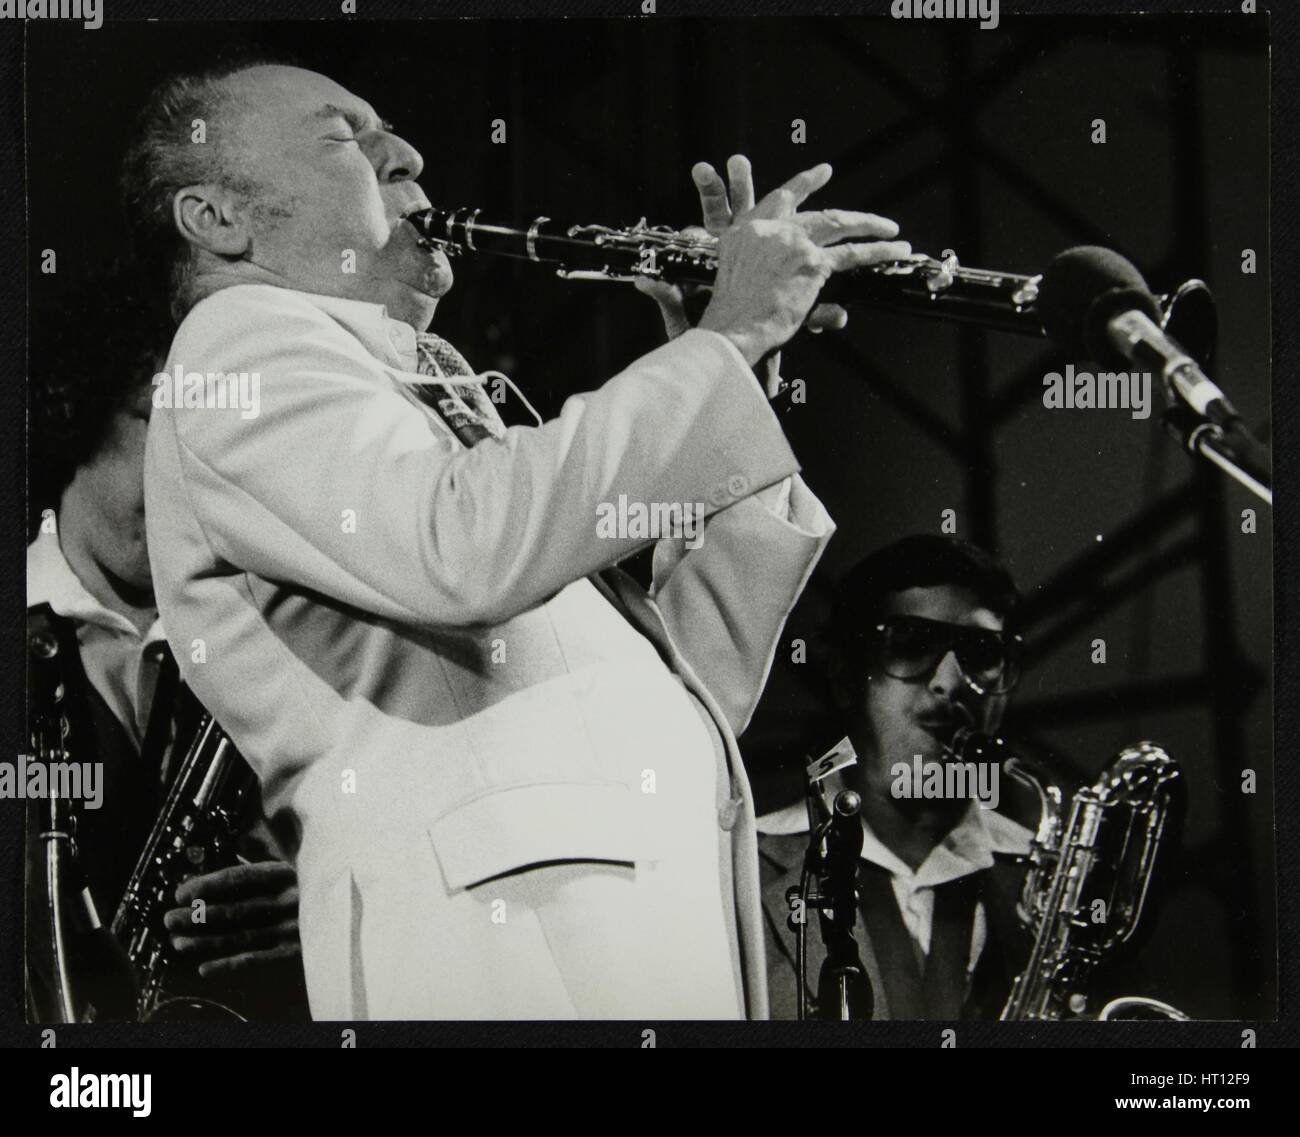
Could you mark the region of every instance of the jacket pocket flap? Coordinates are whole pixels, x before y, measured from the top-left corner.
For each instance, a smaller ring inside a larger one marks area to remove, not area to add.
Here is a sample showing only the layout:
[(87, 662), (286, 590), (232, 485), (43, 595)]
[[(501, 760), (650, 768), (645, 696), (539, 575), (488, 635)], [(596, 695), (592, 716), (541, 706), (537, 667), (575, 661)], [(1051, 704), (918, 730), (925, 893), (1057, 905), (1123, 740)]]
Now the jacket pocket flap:
[(456, 807), (429, 826), (429, 835), (449, 889), (466, 888), (496, 876), (534, 864), (559, 861), (600, 861), (633, 862), (653, 859), (656, 855), (643, 814), (643, 804), (627, 786), (615, 783), (547, 783), (511, 787), (489, 793)]

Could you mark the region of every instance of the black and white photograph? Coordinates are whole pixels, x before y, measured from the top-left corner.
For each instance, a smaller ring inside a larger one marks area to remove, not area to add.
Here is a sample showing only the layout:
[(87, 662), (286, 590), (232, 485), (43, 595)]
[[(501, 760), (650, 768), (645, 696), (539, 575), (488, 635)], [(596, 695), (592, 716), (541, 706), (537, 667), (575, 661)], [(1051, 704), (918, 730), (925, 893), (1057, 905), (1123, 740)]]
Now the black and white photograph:
[(241, 18), (113, 15), (113, 1), (6, 5), (21, 22), (26, 288), (25, 453), (14, 515), (25, 527), (26, 639), (12, 635), (7, 671), (26, 680), (0, 770), (0, 810), (13, 833), (13, 1003), (33, 1040), (212, 1031), (213, 1045), (275, 1046), (279, 1032), (406, 1023), (490, 1032), (542, 1023), (610, 1024), (638, 1047), (693, 1022), (710, 1045), (824, 1045), (829, 1023), (860, 1047), (901, 1023), (927, 1046), (1058, 1045), (1073, 1026), (1103, 1047), (1219, 1024), (1227, 1047), (1279, 1017), (1279, 796), (1275, 790), (1271, 16), (1251, 3), (1150, 11), (918, 0), (776, 15), (628, 0), (626, 12), (512, 15), (431, 6), (427, 17), (349, 2)]

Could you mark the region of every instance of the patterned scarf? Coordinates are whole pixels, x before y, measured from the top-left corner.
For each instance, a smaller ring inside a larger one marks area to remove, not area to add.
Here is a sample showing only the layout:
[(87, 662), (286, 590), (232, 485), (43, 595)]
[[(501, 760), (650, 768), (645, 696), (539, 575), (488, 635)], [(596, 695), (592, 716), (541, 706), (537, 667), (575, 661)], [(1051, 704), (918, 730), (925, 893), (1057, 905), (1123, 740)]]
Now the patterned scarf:
[(501, 438), (505, 433), (505, 423), (480, 383), (455, 383), (451, 377), (475, 374), (467, 361), (455, 347), (437, 335), (417, 332), (417, 370), (420, 375), (430, 377), (430, 382), (410, 385), (413, 393), (425, 405), (433, 409), (468, 449), (488, 437)]

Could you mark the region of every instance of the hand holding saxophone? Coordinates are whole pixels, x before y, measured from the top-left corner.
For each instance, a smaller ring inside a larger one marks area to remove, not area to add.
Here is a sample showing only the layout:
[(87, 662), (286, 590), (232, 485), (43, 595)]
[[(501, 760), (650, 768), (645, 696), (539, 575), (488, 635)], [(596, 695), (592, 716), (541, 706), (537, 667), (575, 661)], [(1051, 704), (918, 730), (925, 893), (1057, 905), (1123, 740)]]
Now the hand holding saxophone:
[[(271, 861), (248, 864), (240, 864), (187, 879), (175, 890), (178, 907), (167, 912), (164, 922), (177, 952), (195, 962), (202, 977), (237, 973), (249, 967), (268, 966), (296, 959), (300, 953), (297, 924), (298, 893), (296, 876), (291, 866), (281, 862)], [(205, 919), (201, 924), (194, 921), (191, 907), (197, 898), (205, 902)]]
[[(699, 325), (729, 337), (752, 366), (787, 342), (813, 312), (820, 290), (833, 273), (900, 259), (911, 254), (910, 243), (895, 240), (899, 227), (890, 220), (872, 214), (841, 210), (799, 211), (800, 204), (830, 181), (831, 167), (825, 163), (800, 173), (755, 203), (749, 163), (738, 155), (729, 164), (730, 192), (713, 169), (702, 162), (692, 172), (701, 194), (706, 228), (719, 237), (719, 264), (712, 298)], [(843, 312), (828, 305), (817, 317), (821, 326), (838, 326), (844, 319)]]

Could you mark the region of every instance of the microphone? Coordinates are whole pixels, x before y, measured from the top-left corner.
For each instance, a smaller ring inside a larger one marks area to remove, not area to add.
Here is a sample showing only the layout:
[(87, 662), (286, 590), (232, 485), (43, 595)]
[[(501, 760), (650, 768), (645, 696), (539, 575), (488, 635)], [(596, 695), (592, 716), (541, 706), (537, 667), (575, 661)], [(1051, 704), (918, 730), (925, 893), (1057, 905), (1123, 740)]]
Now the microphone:
[(857, 873), (864, 837), (860, 814), (862, 802), (858, 793), (848, 789), (839, 791), (834, 800), (826, 835), (823, 862), (825, 895), (830, 907), (829, 914), (823, 906), (821, 923), (826, 952), (818, 980), (817, 995), (819, 1018), (842, 1020), (870, 1020), (874, 1009), (874, 994), (852, 932), (857, 916)]
[(860, 797), (854, 790), (841, 790), (834, 798), (830, 828), (827, 834), (825, 864), (828, 876), (833, 882), (832, 887), (845, 887), (851, 892), (855, 885), (858, 859), (861, 855), (864, 839), (864, 833), (859, 816), (862, 802)]
[(1205, 374), (1197, 362), (1160, 327), (1160, 308), (1137, 267), (1114, 251), (1098, 246), (1079, 246), (1057, 255), (1043, 275), (1036, 307), (1046, 333), (1066, 351), (1111, 366), (1127, 361), (1158, 371), (1167, 386), (1197, 415), (1224, 429), (1238, 425), (1240, 416), (1221, 389)]

